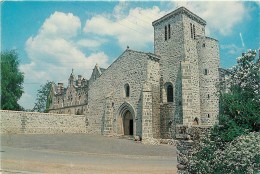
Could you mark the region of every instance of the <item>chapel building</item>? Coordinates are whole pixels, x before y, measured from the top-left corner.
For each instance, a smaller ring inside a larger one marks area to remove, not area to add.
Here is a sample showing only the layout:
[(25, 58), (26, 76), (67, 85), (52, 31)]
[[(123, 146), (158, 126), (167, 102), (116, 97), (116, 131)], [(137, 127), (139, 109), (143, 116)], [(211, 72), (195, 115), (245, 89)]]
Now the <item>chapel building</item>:
[(219, 99), (217, 95), (217, 89), (216, 85), (219, 80), (219, 64), (220, 62), (218, 40), (205, 36), (205, 30), (206, 22), (201, 18), (184, 7), (181, 7), (153, 22), (154, 32), (154, 53), (148, 53), (132, 50), (128, 48), (106, 69), (100, 68), (97, 64), (94, 68), (90, 80), (85, 79), (79, 76), (76, 80), (72, 71), (69, 78), (68, 87), (64, 88), (62, 83), (53, 84), (49, 99), (49, 113), (76, 114), (86, 115), (86, 126), (88, 132), (106, 135), (130, 135), (139, 136), (143, 139), (150, 138), (170, 138), (174, 137), (174, 130), (176, 125), (212, 125), (216, 123), (219, 112)]

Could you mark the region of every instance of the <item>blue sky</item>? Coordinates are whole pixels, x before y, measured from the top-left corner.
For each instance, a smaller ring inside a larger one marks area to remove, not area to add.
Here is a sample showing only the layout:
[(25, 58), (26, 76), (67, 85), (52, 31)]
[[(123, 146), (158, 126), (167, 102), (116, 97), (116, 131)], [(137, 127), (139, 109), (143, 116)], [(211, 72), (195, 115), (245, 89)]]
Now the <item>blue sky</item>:
[(207, 21), (206, 34), (219, 40), (221, 67), (226, 68), (233, 66), (236, 62), (236, 58), (248, 49), (259, 49), (260, 45), (259, 26), (260, 21), (259, 16), (260, 9), (259, 2), (255, 1), (229, 1), (225, 2), (221, 1), (210, 2), (204, 1), (197, 2), (193, 1), (137, 1), (133, 2), (129, 1), (102, 1), (82, 2), (73, 1), (63, 2), (7, 1), (1, 2), (1, 49), (4, 50), (16, 49), (19, 55), (21, 64), (20, 69), (25, 74), (24, 89), (25, 92), (19, 102), (24, 108), (29, 109), (33, 107), (38, 89), (40, 85), (45, 84), (47, 80), (58, 82), (62, 82), (66, 84), (72, 68), (75, 74), (82, 74), (84, 77), (89, 78), (93, 68), (97, 62), (100, 67), (106, 68), (126, 49), (127, 45), (132, 49), (147, 52), (153, 52), (153, 28), (151, 22), (181, 6), (185, 6), (190, 10)]

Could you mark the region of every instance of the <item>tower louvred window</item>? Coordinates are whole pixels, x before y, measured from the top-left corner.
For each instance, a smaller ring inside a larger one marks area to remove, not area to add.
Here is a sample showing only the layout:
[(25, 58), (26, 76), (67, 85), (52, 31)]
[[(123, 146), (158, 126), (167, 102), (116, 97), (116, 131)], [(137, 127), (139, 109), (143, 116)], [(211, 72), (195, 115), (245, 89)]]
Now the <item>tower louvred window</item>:
[(168, 39), (170, 39), (171, 35), (171, 28), (169, 23), (168, 25)]
[(195, 39), (196, 38), (195, 25), (193, 23), (193, 39)]
[(191, 22), (190, 24), (191, 34), (191, 38), (193, 38), (193, 28)]
[(165, 26), (165, 40), (167, 40), (167, 26)]

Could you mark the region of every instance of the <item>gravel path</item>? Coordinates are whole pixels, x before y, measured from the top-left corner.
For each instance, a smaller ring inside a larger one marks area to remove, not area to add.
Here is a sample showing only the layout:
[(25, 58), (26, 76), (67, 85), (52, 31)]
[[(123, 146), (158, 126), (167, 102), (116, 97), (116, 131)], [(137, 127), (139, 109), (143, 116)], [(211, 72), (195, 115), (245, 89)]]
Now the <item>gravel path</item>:
[(78, 134), (62, 134), (60, 135), (1, 135), (1, 172), (4, 173), (92, 173), (102, 174), (109, 173), (113, 174), (148, 173), (176, 173), (176, 149), (174, 146), (166, 145), (145, 145), (131, 140), (112, 137), (106, 137), (98, 135)]

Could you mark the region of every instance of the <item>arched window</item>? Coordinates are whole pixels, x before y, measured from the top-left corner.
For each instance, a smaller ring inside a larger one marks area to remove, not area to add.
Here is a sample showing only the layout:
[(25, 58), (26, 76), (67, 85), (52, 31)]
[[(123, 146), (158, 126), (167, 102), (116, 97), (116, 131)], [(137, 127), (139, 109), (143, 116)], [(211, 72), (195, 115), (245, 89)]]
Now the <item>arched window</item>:
[(196, 117), (193, 122), (193, 125), (198, 125), (199, 123), (199, 121), (197, 117)]
[(167, 102), (173, 102), (173, 88), (171, 84), (170, 83), (167, 87)]
[(130, 89), (129, 84), (125, 84), (125, 96), (128, 97), (130, 96)]

